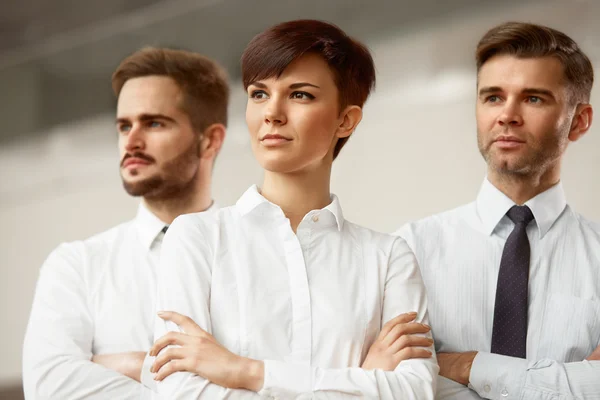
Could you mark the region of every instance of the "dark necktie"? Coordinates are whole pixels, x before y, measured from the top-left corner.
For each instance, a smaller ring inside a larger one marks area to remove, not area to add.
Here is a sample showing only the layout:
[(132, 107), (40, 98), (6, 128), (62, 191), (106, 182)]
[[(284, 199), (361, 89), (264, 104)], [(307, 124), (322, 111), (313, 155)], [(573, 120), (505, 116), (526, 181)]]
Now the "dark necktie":
[(491, 352), (513, 357), (526, 358), (527, 319), (528, 303), (528, 286), (530, 255), (530, 246), (525, 227), (535, 218), (528, 206), (513, 206), (506, 214), (515, 224), (514, 229), (508, 237), (503, 250), (497, 284), (494, 312)]
[(167, 231), (169, 227), (167, 224), (166, 227), (165, 225), (161, 231), (162, 233), (166, 234)]

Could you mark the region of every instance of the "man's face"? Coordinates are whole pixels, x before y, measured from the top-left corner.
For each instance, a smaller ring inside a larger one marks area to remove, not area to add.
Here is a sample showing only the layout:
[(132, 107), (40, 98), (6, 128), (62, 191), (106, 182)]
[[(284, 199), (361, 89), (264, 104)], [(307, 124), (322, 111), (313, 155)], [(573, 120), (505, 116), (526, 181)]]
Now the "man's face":
[(542, 174), (558, 164), (568, 144), (568, 138), (574, 107), (569, 104), (569, 96), (565, 82), (563, 67), (559, 60), (553, 57), (529, 58), (519, 58), (509, 55), (497, 55), (488, 60), (480, 69), (478, 77), (478, 95), (476, 111), (479, 150), (488, 164), (488, 172), (516, 175)]
[(197, 174), (200, 160), (199, 155), (198, 135), (194, 132), (189, 118), (180, 107), (183, 95), (175, 81), (168, 77), (160, 76), (147, 76), (128, 80), (124, 85), (119, 95), (117, 109), (117, 128), (119, 136), (120, 168), (124, 188), (131, 196), (143, 196), (149, 198), (162, 198), (171, 197), (191, 187)]

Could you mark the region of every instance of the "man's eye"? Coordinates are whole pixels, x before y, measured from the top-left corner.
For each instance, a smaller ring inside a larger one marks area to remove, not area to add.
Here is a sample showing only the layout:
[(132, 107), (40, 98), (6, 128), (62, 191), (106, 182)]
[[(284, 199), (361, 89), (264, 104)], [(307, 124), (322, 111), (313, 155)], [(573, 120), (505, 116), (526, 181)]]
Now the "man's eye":
[(487, 102), (491, 102), (493, 103), (499, 101), (499, 97), (495, 95), (491, 95), (493, 96), (488, 96), (486, 99)]
[(117, 128), (118, 132), (127, 132), (132, 128), (130, 127), (132, 126), (123, 124), (124, 125), (118, 125)]
[(536, 96), (531, 96), (527, 98), (530, 103), (537, 104), (542, 103), (542, 99)]
[(149, 124), (150, 127), (153, 128), (157, 128), (162, 127), (162, 123), (161, 123), (157, 121), (151, 121)]

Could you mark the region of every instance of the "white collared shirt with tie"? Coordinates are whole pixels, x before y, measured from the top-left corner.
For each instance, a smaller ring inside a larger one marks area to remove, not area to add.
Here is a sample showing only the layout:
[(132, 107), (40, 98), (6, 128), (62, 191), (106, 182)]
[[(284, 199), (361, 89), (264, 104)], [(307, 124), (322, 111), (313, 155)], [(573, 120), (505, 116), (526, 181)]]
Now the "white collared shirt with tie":
[(41, 268), (25, 338), (23, 352), (23, 383), (26, 399), (143, 399), (152, 397), (152, 391), (131, 379), (90, 361), (93, 355), (137, 351), (147, 352), (153, 343), (154, 307), (156, 292), (156, 273), (165, 224), (141, 204), (135, 219), (85, 240), (62, 244), (51, 253)]
[(600, 227), (577, 214), (567, 205), (561, 184), (556, 185), (525, 203), (531, 210), (535, 218), (526, 228), (531, 250), (530, 258), (527, 359), (514, 358), (490, 353), (496, 288), (503, 247), (515, 224), (505, 215), (515, 203), (485, 179), (475, 202), (404, 226), (397, 233), (406, 240), (417, 256), (428, 292), (430, 317), (437, 352), (479, 351), (471, 368), (470, 385), (473, 391), (443, 378), (439, 380), (438, 399), (468, 399), (472, 398), (541, 400), (560, 399), (600, 399), (600, 361), (584, 361), (600, 343)]
[[(224, 208), (213, 214), (189, 214), (176, 218), (166, 235), (161, 253), (158, 284), (157, 310), (175, 311), (189, 316), (226, 348), (239, 355), (265, 361), (264, 386), (260, 392), (225, 389), (191, 373), (177, 372), (158, 384), (158, 392), (168, 399), (271, 398), (280, 399), (305, 398), (432, 399), (438, 368), (435, 358), (408, 360), (400, 363), (395, 371), (363, 370), (360, 366), (384, 323), (399, 314), (416, 310), (419, 321), (427, 321), (426, 293), (415, 258), (403, 239), (390, 235), (377, 233), (344, 220), (338, 200), (333, 195), (331, 204), (323, 209), (309, 212), (300, 223), (295, 235), (281, 208), (267, 201), (253, 185), (232, 207)], [(170, 331), (180, 331), (176, 324), (156, 318), (155, 340)]]

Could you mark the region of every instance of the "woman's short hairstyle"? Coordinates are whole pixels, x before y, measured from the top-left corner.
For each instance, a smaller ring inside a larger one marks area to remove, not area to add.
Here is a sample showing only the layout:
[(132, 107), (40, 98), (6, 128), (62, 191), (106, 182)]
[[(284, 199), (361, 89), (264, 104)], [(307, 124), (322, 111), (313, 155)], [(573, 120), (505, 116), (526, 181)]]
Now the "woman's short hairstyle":
[[(320, 55), (327, 63), (332, 71), (339, 94), (339, 106), (341, 111), (350, 105), (363, 106), (375, 85), (376, 75), (372, 57), (367, 47), (349, 36), (338, 27), (330, 23), (316, 20), (295, 20), (276, 25), (264, 31), (253, 38), (246, 48), (242, 56), (242, 77), (244, 89), (254, 82), (273, 77), (279, 77), (292, 62), (305, 54), (312, 53)], [(337, 143), (333, 155), (335, 159), (349, 138), (340, 138)]]

